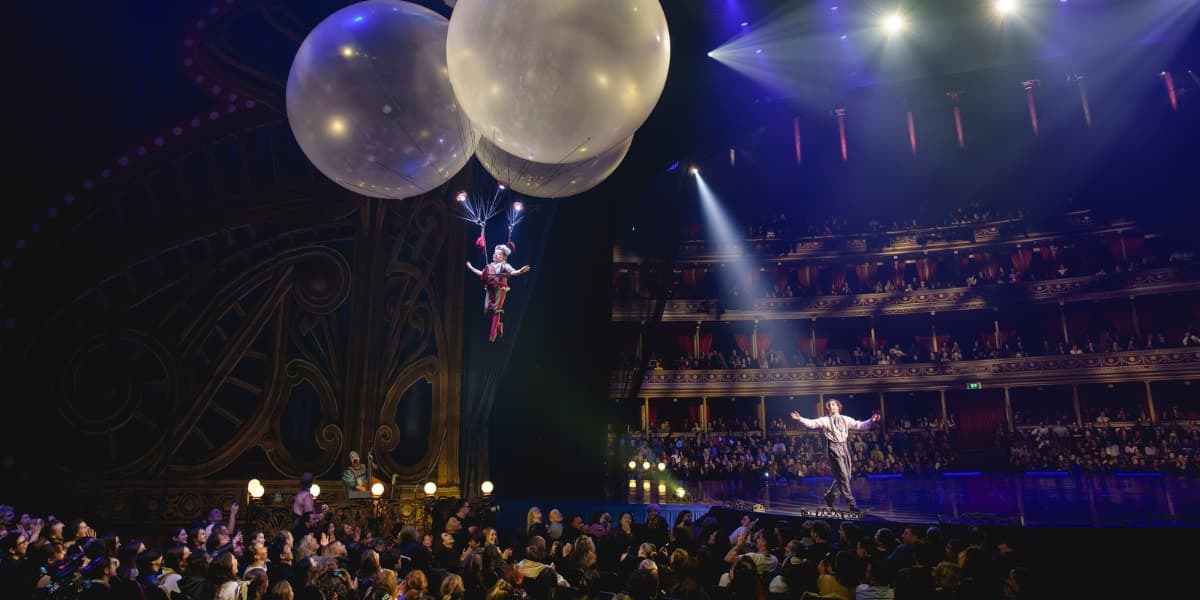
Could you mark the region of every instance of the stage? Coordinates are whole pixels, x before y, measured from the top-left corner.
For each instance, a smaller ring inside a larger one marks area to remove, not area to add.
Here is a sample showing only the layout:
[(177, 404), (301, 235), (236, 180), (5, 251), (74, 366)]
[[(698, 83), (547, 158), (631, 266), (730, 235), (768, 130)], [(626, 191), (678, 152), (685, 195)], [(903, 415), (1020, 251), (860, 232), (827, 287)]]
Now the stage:
[[(926, 524), (975, 522), (1028, 527), (1129, 527), (1200, 526), (1200, 480), (1150, 474), (1074, 475), (1063, 472), (1012, 474), (992, 474), (967, 472), (928, 476), (873, 476), (854, 480), (852, 485), (863, 520)], [(832, 481), (828, 478), (809, 478), (786, 481), (745, 483), (738, 481), (666, 482), (666, 491), (655, 482), (648, 488), (641, 481), (614, 496), (631, 504), (659, 502), (666, 513), (678, 502), (677, 489), (682, 486), (687, 492), (684, 498), (689, 505), (724, 506), (775, 514), (838, 519), (841, 515), (813, 515), (813, 511), (824, 510), (822, 497)], [(839, 502), (834, 505), (839, 511), (846, 506)]]

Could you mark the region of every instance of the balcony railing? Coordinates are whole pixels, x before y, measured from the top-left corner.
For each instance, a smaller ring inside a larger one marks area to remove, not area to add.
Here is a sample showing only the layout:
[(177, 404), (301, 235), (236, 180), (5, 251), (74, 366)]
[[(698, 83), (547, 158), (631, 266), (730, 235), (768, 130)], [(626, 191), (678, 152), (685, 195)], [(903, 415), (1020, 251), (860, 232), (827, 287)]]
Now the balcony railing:
[[(1200, 280), (1194, 267), (1174, 267), (1110, 275), (1096, 275), (1001, 285), (986, 285), (905, 292), (810, 296), (745, 300), (735, 306), (727, 306), (715, 299), (689, 299), (669, 300), (663, 315), (663, 321), (791, 319), (890, 315), (999, 308), (1015, 304), (1073, 302), (1200, 290)], [(654, 299), (614, 300), (612, 321), (640, 321), (652, 313)]]
[[(984, 388), (1140, 381), (1183, 380), (1200, 377), (1200, 348), (1177, 348), (1172, 349), (1078, 355), (1064, 355), (922, 364), (819, 367), (782, 369), (647, 371), (638, 393), (639, 397), (664, 397), (779, 396), (826, 393), (851, 393), (921, 391), (964, 388), (967, 383), (978, 382)], [(618, 371), (611, 374), (610, 397), (622, 399), (630, 388), (632, 371)]]

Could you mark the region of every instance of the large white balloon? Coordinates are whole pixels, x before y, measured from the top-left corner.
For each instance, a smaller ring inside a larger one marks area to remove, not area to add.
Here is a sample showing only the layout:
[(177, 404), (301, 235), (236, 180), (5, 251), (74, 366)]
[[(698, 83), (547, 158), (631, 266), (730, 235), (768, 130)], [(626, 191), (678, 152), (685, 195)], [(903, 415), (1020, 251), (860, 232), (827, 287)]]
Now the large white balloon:
[(382, 198), (403, 198), (426, 193), (447, 181), (465, 165), (475, 149), (478, 136), (457, 103), (446, 72), (445, 51), (448, 20), (424, 7), (398, 0), (368, 0), (341, 9), (321, 22), (304, 40), (292, 64), (286, 91), (288, 121), (304, 153), (321, 172), (345, 188), (365, 195)]
[(476, 150), (476, 156), (491, 175), (515, 191), (529, 196), (545, 198), (559, 198), (579, 194), (600, 184), (620, 165), (632, 143), (632, 136), (610, 150), (598, 154), (591, 158), (572, 163), (546, 164), (525, 160), (507, 153), (485, 138), (481, 139)]
[(577, 162), (597, 152), (608, 150), (632, 136), (652, 111), (663, 90), (669, 66), (670, 42), (666, 19), (658, 0), (458, 0), (451, 18), (447, 44), (447, 60), (451, 82), (462, 107), (483, 134), (507, 153), (541, 163)]

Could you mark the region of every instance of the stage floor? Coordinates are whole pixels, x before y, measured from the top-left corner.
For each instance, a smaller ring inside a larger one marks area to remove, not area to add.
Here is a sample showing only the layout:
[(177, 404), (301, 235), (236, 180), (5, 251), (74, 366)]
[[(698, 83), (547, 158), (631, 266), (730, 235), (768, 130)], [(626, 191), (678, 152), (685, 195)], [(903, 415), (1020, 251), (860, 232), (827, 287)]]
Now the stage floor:
[[(1148, 475), (986, 474), (969, 473), (918, 477), (877, 476), (853, 481), (852, 485), (859, 508), (870, 518), (906, 523), (989, 521), (1032, 527), (1065, 526), (1200, 526), (1200, 480)], [(824, 506), (821, 499), (830, 484), (830, 478), (811, 478), (767, 485), (727, 481), (669, 483), (671, 491), (683, 485), (688, 493), (687, 502), (720, 506), (732, 502), (760, 504), (767, 513), (788, 514)], [(639, 484), (628, 490), (627, 502), (671, 502)], [(845, 506), (839, 502), (834, 505), (841, 510)]]

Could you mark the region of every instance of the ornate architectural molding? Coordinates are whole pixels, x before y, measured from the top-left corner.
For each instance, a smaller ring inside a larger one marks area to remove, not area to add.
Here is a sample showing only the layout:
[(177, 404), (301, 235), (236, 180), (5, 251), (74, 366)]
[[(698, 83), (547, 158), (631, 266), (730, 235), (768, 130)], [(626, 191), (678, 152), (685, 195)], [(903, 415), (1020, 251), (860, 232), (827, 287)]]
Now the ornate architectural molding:
[[(1098, 275), (1032, 282), (1015, 285), (994, 285), (892, 293), (812, 296), (762, 299), (743, 307), (722, 309), (719, 319), (725, 321), (740, 321), (760, 319), (796, 319), (873, 316), (1002, 308), (1016, 304), (1076, 302), (1158, 294), (1200, 291), (1200, 278), (1183, 268), (1163, 268), (1118, 275)], [(713, 299), (669, 300), (663, 315), (663, 321), (718, 320), (718, 302)], [(653, 300), (614, 301), (612, 321), (641, 321), (649, 312)]]
[[(970, 382), (980, 382), (985, 387), (1007, 387), (1138, 381), (1158, 381), (1200, 378), (1200, 350), (1183, 348), (1119, 353), (953, 362), (946, 364), (917, 364), (890, 366), (861, 366), (709, 371), (650, 371), (645, 375), (639, 396), (654, 398), (661, 397), (782, 396), (803, 394), (919, 391), (959, 388)], [(621, 398), (629, 386), (629, 372), (613, 372), (610, 381), (610, 397)]]

